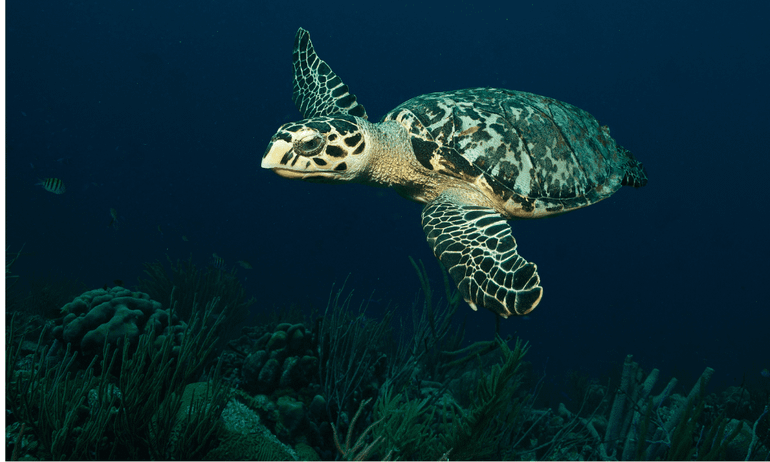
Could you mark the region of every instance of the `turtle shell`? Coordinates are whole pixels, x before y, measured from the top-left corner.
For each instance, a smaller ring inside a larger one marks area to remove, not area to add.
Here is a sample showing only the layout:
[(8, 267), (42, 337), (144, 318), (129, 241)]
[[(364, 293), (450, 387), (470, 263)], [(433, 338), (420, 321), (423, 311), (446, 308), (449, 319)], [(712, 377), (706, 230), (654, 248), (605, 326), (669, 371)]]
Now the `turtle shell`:
[(647, 181), (642, 166), (610, 137), (609, 130), (588, 113), (572, 105), (550, 98), (524, 92), (487, 88), (477, 88), (456, 91), (427, 94), (406, 101), (385, 116), (382, 121), (394, 120), (404, 125), (410, 134), (415, 156), (422, 166), (442, 174), (473, 182), (487, 189), (492, 197), (505, 202), (504, 209), (512, 216), (535, 217), (564, 212), (591, 204), (609, 196), (623, 185), (642, 186)]

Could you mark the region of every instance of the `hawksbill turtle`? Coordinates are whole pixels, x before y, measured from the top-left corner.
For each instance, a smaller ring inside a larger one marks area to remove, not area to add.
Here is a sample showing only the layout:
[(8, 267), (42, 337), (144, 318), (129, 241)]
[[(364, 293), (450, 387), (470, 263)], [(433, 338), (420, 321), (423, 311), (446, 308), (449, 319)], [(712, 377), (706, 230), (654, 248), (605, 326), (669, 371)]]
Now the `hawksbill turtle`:
[(648, 182), (642, 164), (611, 138), (609, 129), (584, 110), (554, 99), (525, 92), (491, 88), (478, 88), (432, 93), (409, 99), (385, 115), (378, 124), (369, 122), (365, 109), (344, 83), (316, 53), (307, 30), (298, 29), (293, 50), (293, 101), (305, 119), (280, 126), (262, 157), (261, 166), (287, 178), (333, 183), (353, 182), (394, 188), (401, 196), (424, 204), (421, 223), (433, 252), (450, 274), (464, 299), (475, 311), (479, 305), (505, 318), (530, 313), (539, 303), (543, 293), (536, 265), (521, 258), (507, 220), (554, 216), (607, 199), (622, 186), (642, 187)]

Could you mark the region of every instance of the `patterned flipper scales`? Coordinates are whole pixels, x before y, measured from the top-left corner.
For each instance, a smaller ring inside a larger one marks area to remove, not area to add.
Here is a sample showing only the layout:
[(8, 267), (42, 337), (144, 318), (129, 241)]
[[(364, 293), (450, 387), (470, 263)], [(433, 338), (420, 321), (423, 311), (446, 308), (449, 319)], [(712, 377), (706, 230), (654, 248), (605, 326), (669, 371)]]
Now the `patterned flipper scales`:
[(305, 118), (338, 114), (346, 114), (360, 117), (366, 119), (367, 115), (363, 106), (357, 103), (355, 96), (349, 92), (348, 88), (326, 63), (317, 56), (311, 41), (309, 32), (301, 28), (296, 32), (293, 54), (294, 85), (293, 100), (296, 106)]
[(518, 255), (516, 243), (506, 220), (492, 208), (459, 204), (446, 195), (442, 195), (426, 205), (422, 213), (422, 223), (429, 245), (455, 281), (462, 296), (474, 310), (481, 306), (506, 318), (510, 315), (525, 315), (534, 309), (541, 300), (542, 292), (536, 265), (528, 262)]

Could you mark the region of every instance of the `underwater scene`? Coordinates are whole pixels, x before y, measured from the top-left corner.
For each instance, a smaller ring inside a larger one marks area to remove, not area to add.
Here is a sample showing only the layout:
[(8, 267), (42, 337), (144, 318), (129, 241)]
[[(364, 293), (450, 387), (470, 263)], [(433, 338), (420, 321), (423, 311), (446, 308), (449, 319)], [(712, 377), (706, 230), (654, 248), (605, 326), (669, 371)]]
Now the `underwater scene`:
[(769, 460), (770, 452), (770, 302), (765, 289), (770, 248), (763, 206), (770, 161), (766, 138), (770, 121), (769, 3), (592, 1), (392, 3), (210, 1), (15, 2), (5, 4), (5, 436), (7, 460)]

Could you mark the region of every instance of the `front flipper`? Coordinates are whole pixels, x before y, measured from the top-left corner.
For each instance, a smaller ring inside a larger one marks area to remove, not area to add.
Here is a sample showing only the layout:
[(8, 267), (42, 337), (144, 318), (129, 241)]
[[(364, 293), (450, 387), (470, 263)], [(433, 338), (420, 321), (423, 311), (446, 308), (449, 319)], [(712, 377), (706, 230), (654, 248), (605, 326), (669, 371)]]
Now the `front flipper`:
[(348, 88), (323, 60), (318, 57), (311, 42), (309, 32), (301, 28), (296, 32), (293, 54), (294, 83), (293, 100), (298, 110), (302, 113), (304, 118), (309, 118), (342, 113), (360, 117), (366, 119), (367, 115), (363, 106), (357, 103), (355, 96), (350, 93)]
[(541, 300), (542, 292), (535, 264), (528, 262), (518, 255), (510, 227), (504, 218), (494, 210), (486, 207), (458, 204), (444, 194), (425, 206), (422, 213), (422, 225), (427, 237), (428, 243), (454, 280), (465, 301), (475, 310), (481, 306), (506, 318), (510, 315), (525, 315), (534, 309)]

